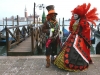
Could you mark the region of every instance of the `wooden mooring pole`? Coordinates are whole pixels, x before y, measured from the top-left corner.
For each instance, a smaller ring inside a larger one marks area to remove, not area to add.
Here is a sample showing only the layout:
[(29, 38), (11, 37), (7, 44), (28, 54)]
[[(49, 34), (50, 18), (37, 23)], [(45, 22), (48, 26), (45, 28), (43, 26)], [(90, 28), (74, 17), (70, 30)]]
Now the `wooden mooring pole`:
[[(62, 26), (62, 31), (64, 31), (64, 19), (63, 17)], [(64, 33), (63, 34), (64, 36)]]
[(6, 27), (7, 25), (7, 16), (6, 18)]
[[(16, 34), (18, 36), (16, 36), (19, 43), (20, 39), (19, 27), (17, 27), (17, 31)], [(19, 26), (19, 18), (17, 14), (17, 26)]]

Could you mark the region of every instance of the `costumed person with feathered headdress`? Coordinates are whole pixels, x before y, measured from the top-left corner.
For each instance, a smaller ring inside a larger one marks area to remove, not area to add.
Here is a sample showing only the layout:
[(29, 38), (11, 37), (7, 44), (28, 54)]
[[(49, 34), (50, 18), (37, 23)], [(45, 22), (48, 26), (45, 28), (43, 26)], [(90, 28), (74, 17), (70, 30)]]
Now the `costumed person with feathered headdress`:
[(75, 8), (74, 9), (73, 11), (72, 9), (72, 15), (69, 28), (70, 32), (71, 32), (66, 40), (63, 45), (61, 50), (55, 59), (54, 63), (58, 68), (71, 71), (81, 71), (87, 69), (90, 63), (93, 63), (90, 56), (90, 45), (91, 47), (90, 33), (91, 29), (90, 31), (90, 25), (89, 21), (90, 22), (94, 25), (96, 25), (95, 20), (98, 20), (98, 17), (96, 12), (97, 10), (98, 9), (94, 8), (90, 10), (89, 10), (91, 5), (89, 2), (86, 6), (86, 3), (81, 4), (83, 5), (79, 5)]
[(46, 68), (50, 67), (50, 54), (51, 56), (51, 63), (53, 63), (55, 58), (54, 57), (56, 54), (57, 56), (57, 48), (59, 33), (59, 27), (58, 23), (56, 19), (57, 14), (54, 9), (54, 5), (50, 5), (45, 8), (48, 10), (48, 13), (46, 21), (45, 21), (43, 26), (42, 29), (43, 33), (46, 33), (46, 39), (47, 37), (46, 46), (46, 54), (45, 52), (46, 56), (46, 60), (47, 64), (46, 62)]

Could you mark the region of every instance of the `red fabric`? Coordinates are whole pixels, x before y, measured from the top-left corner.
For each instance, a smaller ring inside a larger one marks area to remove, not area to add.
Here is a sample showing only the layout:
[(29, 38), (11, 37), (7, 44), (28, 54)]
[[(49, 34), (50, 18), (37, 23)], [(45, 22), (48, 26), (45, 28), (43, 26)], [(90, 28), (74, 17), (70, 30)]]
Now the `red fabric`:
[(48, 39), (46, 43), (46, 47), (48, 48), (51, 42), (51, 39)]
[[(76, 36), (76, 34), (73, 34), (73, 33), (69, 37), (68, 40), (65, 43), (64, 47), (63, 47), (63, 51), (64, 49), (66, 50), (64, 54), (64, 63), (66, 68), (72, 69), (71, 70), (83, 70), (86, 69), (88, 67), (88, 64), (87, 65), (85, 64), (85, 65), (77, 65), (77, 64), (72, 64), (72, 63), (71, 64), (69, 59), (70, 57), (69, 57), (70, 55), (69, 55), (70, 53), (69, 52), (71, 52), (71, 48), (70, 47), (73, 46), (72, 42), (77, 42), (74, 44), (75, 45), (75, 50), (76, 48), (78, 49), (76, 50), (80, 54), (81, 53), (83, 60), (85, 58), (85, 59), (87, 59), (88, 62), (92, 59), (90, 58), (90, 50), (87, 47), (84, 41), (84, 39), (83, 38), (80, 38), (80, 36), (77, 37), (77, 39), (75, 41), (71, 41), (71, 40), (74, 40), (74, 38), (76, 38), (76, 37), (73, 36)], [(80, 43), (78, 42), (80, 40)], [(73, 38), (72, 37), (73, 37)], [(78, 51), (77, 50), (78, 50)], [(84, 57), (84, 58), (83, 57)]]
[[(81, 40), (80, 45), (81, 49), (82, 47), (81, 51), (79, 47), (77, 47), (77, 46), (79, 43), (77, 41), (76, 45), (76, 46), (79, 52), (80, 52), (89, 62), (91, 58), (90, 57), (90, 49), (86, 47), (88, 46), (86, 45), (83, 38), (78, 37), (78, 39), (76, 40)], [(84, 52), (85, 52), (85, 53), (84, 54)]]
[[(84, 36), (86, 37), (84, 38), (87, 38), (89, 42), (90, 38), (90, 26), (86, 19), (81, 19), (79, 23), (79, 24), (82, 28), (82, 32), (79, 32)], [(69, 28), (70, 33), (71, 32), (73, 32), (73, 27), (72, 27), (75, 21), (76, 20), (71, 20)], [(89, 43), (90, 45), (90, 42)]]
[[(83, 28), (82, 31), (81, 35), (85, 37), (82, 37), (85, 39), (90, 46), (91, 44), (92, 43), (87, 41), (90, 41), (90, 28), (89, 23), (83, 20), (81, 20), (80, 24), (82, 27)], [(84, 45), (83, 48), (84, 48), (84, 52), (88, 55), (88, 60), (90, 60), (90, 49), (87, 48), (87, 45)], [(86, 24), (85, 25), (85, 23), (86, 23)]]
[(89, 11), (91, 4), (89, 2), (87, 6), (86, 3), (81, 4), (83, 5), (79, 5), (75, 8), (74, 9), (73, 11), (72, 9), (72, 14), (78, 14), (81, 18), (85, 18), (86, 20), (90, 22), (94, 25), (96, 26), (96, 24), (94, 20), (98, 20), (99, 19), (97, 15), (99, 14), (96, 13), (97, 9), (98, 8), (94, 8)]
[[(88, 22), (87, 23), (86, 19), (80, 19), (79, 26), (81, 26), (82, 27), (81, 32), (77, 32), (81, 34), (82, 38), (80, 44), (82, 49), (86, 54), (88, 57), (88, 58), (85, 57), (87, 60), (90, 60), (90, 49), (88, 49), (86, 44), (85, 44), (84, 40), (90, 45), (91, 45), (90, 40), (90, 26)], [(71, 20), (69, 29), (72, 33), (73, 31), (73, 28), (72, 27), (75, 21), (76, 20)], [(82, 55), (85, 56), (84, 53), (80, 52)], [(74, 34), (70, 34), (72, 35)], [(78, 39), (80, 39), (79, 37)], [(77, 46), (77, 44), (75, 45)], [(78, 50), (80, 51), (80, 49)], [(78, 48), (79, 47), (77, 47), (77, 48)]]
[(90, 40), (90, 26), (88, 22), (84, 19), (79, 22), (81, 23), (79, 23), (82, 28), (82, 32), (81, 33), (85, 38), (83, 39), (87, 38), (89, 42)]

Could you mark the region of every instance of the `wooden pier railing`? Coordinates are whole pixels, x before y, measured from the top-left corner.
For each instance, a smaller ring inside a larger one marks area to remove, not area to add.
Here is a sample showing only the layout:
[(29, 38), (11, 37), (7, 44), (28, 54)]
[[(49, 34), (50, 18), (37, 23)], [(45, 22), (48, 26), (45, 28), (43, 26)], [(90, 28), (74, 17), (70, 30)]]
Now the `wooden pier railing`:
[[(7, 47), (7, 51), (9, 51), (11, 47), (18, 44), (24, 40), (25, 40), (25, 38), (29, 37), (31, 33), (30, 32), (31, 25), (24, 25), (20, 26), (8, 27), (6, 27), (6, 41)], [(14, 29), (13, 33), (12, 30), (12, 29)]]
[[(29, 55), (34, 55), (34, 53), (37, 49), (37, 47), (40, 47), (42, 50), (42, 44), (44, 40), (45, 37), (42, 36), (44, 35), (41, 30), (42, 25), (35, 27), (31, 25), (22, 25), (24, 26), (19, 26), (11, 27), (7, 28), (6, 26), (6, 37), (7, 49), (7, 53), (8, 55), (13, 54), (16, 52), (13, 50), (16, 50), (16, 47), (13, 46), (19, 45), (23, 40), (26, 41), (24, 40), (28, 38), (26, 37), (31, 37), (31, 41), (30, 39), (31, 45), (31, 52), (29, 49), (30, 53)], [(14, 33), (11, 32), (11, 28), (12, 30), (14, 27)], [(23, 46), (24, 48), (25, 44), (29, 44), (28, 43), (24, 43)], [(23, 48), (22, 50), (21, 48), (21, 52), (24, 52)]]
[(36, 49), (37, 51), (37, 47), (40, 47), (42, 50), (43, 45), (42, 47), (42, 44), (45, 43), (45, 36), (44, 35), (46, 34), (42, 33), (42, 28), (41, 30), (42, 26), (41, 24), (40, 26), (34, 27), (31, 28), (31, 43), (32, 47), (31, 45), (33, 54), (35, 51)]

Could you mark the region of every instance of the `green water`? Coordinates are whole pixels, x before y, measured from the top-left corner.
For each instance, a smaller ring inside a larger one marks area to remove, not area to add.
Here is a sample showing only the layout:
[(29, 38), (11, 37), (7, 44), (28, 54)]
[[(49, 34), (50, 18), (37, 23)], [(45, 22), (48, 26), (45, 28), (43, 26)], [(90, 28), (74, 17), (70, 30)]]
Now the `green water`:
[(0, 46), (0, 56), (6, 56), (7, 55), (6, 52), (6, 47), (4, 46)]

